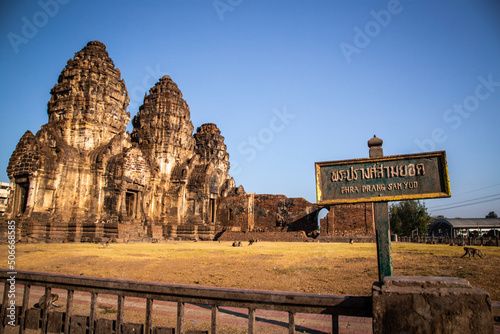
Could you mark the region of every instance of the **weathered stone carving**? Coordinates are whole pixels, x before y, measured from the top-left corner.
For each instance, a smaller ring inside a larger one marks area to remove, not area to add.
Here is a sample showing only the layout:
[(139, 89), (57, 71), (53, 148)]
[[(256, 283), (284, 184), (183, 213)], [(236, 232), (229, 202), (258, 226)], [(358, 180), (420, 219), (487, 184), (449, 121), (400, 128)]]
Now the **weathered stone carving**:
[(190, 111), (187, 104), (182, 98), (182, 94), (177, 86), (169, 76), (164, 76), (155, 85), (144, 98), (144, 103), (140, 108), (138, 113), (134, 118), (132, 122), (134, 129), (131, 136), (133, 141), (137, 143), (142, 150), (148, 154), (151, 159), (155, 160), (161, 176), (167, 181), (174, 167), (179, 161), (184, 162), (192, 158), (194, 151), (195, 141), (192, 135), (194, 128), (190, 119)]
[(19, 142), (10, 160), (7, 173), (14, 186), (6, 213), (6, 219), (15, 219), (19, 237), (26, 241), (99, 241), (158, 240), (168, 237), (213, 239), (216, 233), (229, 229), (244, 231), (312, 231), (317, 229), (317, 206), (302, 199), (289, 199), (282, 195), (263, 195), (247, 194), (229, 175), (229, 155), (221, 132), (214, 123), (201, 124), (193, 135), (194, 127), (190, 119), (190, 110), (179, 88), (169, 76), (164, 76), (150, 89), (132, 122), (133, 133), (124, 132), (131, 116), (127, 110), (129, 99), (124, 81), (107, 52), (104, 43), (92, 41), (68, 61), (51, 93), (47, 111), (49, 118), (35, 136), (28, 130)]
[(74, 58), (70, 59), (59, 77), (58, 82), (51, 90), (51, 98), (48, 104), (49, 123), (53, 125), (57, 132), (65, 141), (69, 145), (84, 151), (90, 150), (108, 142), (114, 136), (123, 132), (130, 119), (130, 115), (126, 110), (129, 103), (129, 99), (124, 80), (120, 78), (120, 71), (114, 67), (114, 63), (109, 57), (104, 44), (97, 41), (88, 43), (80, 52), (76, 53)]

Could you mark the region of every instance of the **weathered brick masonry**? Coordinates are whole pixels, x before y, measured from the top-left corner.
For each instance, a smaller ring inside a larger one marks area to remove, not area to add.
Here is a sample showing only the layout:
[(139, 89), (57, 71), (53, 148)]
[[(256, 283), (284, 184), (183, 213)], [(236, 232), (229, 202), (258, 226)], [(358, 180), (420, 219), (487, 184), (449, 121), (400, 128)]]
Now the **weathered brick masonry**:
[(373, 203), (358, 203), (360, 204), (338, 205), (331, 206), (331, 207), (326, 217), (321, 220), (321, 235), (324, 240), (337, 241), (348, 241), (352, 240), (358, 242), (375, 242), (375, 227), (373, 209)]
[(303, 231), (310, 232), (318, 230), (317, 215), (320, 208), (316, 205), (310, 203), (302, 198), (288, 198), (283, 195), (270, 195), (246, 194), (241, 186), (237, 189), (237, 193), (232, 193), (225, 197), (220, 199), (218, 228), (224, 230), (248, 232), (250, 231), (261, 232), (282, 232)]

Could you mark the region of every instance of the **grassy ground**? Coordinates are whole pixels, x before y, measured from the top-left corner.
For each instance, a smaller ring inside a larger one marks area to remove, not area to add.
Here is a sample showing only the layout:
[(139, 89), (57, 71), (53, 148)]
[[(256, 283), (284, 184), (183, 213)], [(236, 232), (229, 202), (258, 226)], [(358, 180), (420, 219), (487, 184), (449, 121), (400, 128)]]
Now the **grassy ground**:
[[(331, 294), (370, 295), (372, 283), (378, 279), (376, 248), (374, 244), (304, 243), (257, 242), (249, 247), (246, 242), (240, 247), (232, 247), (230, 242), (169, 242), (163, 243), (112, 244), (109, 248), (101, 248), (95, 244), (17, 244), (16, 249), (16, 269), (66, 274), (194, 285)], [(460, 258), (464, 252), (462, 247), (453, 246), (393, 243), (394, 274), (412, 276), (449, 276), (465, 278), (475, 285), (488, 291), (493, 300), (500, 300), (500, 247), (480, 247), (486, 258)], [(7, 268), (7, 245), (0, 245), (0, 252), (0, 267)]]

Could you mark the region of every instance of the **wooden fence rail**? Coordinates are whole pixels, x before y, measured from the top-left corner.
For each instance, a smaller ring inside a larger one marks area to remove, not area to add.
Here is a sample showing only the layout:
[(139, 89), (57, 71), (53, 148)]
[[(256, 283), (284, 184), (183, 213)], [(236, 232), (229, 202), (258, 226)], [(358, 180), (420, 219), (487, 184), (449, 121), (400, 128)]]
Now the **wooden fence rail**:
[(463, 238), (457, 237), (453, 238), (449, 237), (434, 237), (430, 236), (408, 237), (401, 236), (397, 238), (399, 242), (427, 243), (428, 244), (451, 244), (459, 246), (461, 245), (476, 246), (493, 246), (500, 247), (500, 242), (499, 237), (469, 237)]
[[(16, 324), (19, 328), (19, 333), (24, 333), (28, 324), (39, 326), (39, 317), (41, 317), (41, 333), (53, 332), (76, 333), (142, 333), (146, 334), (161, 333), (185, 333), (184, 320), (185, 304), (205, 305), (211, 309), (211, 318), (210, 333), (217, 333), (219, 306), (234, 307), (248, 309), (248, 333), (256, 333), (255, 310), (272, 310), (288, 312), (289, 333), (295, 333), (295, 314), (300, 313), (327, 314), (332, 316), (332, 333), (338, 333), (338, 315), (365, 317), (372, 317), (372, 303), (371, 296), (365, 297), (305, 294), (296, 293), (205, 287), (200, 287), (84, 277), (20, 271), (13, 274), (0, 269), (0, 277), (5, 283), (0, 316), (1, 321), (0, 334), (9, 324), (9, 290), (11, 285), (8, 279), (14, 276), (17, 292), (20, 286), (24, 286), (22, 305), (15, 308)], [(50, 312), (47, 308), (38, 309), (28, 308), (31, 287), (45, 287), (45, 294), (50, 294), (53, 288), (67, 290), (65, 313)], [(153, 322), (153, 301), (168, 301), (177, 303), (177, 317), (176, 328), (157, 327)], [(124, 304), (127, 297), (142, 298), (146, 300), (145, 321), (141, 324), (124, 323)], [(100, 294), (117, 296), (117, 315), (115, 320), (97, 319), (97, 299)], [(74, 292), (90, 292), (90, 314), (88, 318), (74, 314)]]

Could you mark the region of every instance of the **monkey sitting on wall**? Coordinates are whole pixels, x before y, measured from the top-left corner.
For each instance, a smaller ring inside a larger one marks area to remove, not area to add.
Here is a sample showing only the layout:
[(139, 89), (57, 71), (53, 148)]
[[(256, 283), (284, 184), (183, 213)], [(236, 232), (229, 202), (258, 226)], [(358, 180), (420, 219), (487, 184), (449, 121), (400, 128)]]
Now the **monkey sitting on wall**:
[[(49, 309), (52, 307), (60, 307), (60, 305), (56, 305), (55, 303), (58, 299), (60, 297), (56, 294), (51, 294), (44, 294), (39, 300), (38, 304), (38, 308), (42, 309)], [(35, 307), (37, 306), (36, 304)]]
[(483, 256), (482, 252), (478, 249), (470, 247), (464, 247), (465, 253), (465, 254), (461, 256), (461, 258), (465, 257), (468, 253), (470, 259), (471, 255), (473, 256), (471, 257), (475, 257), (476, 253), (481, 259)]

